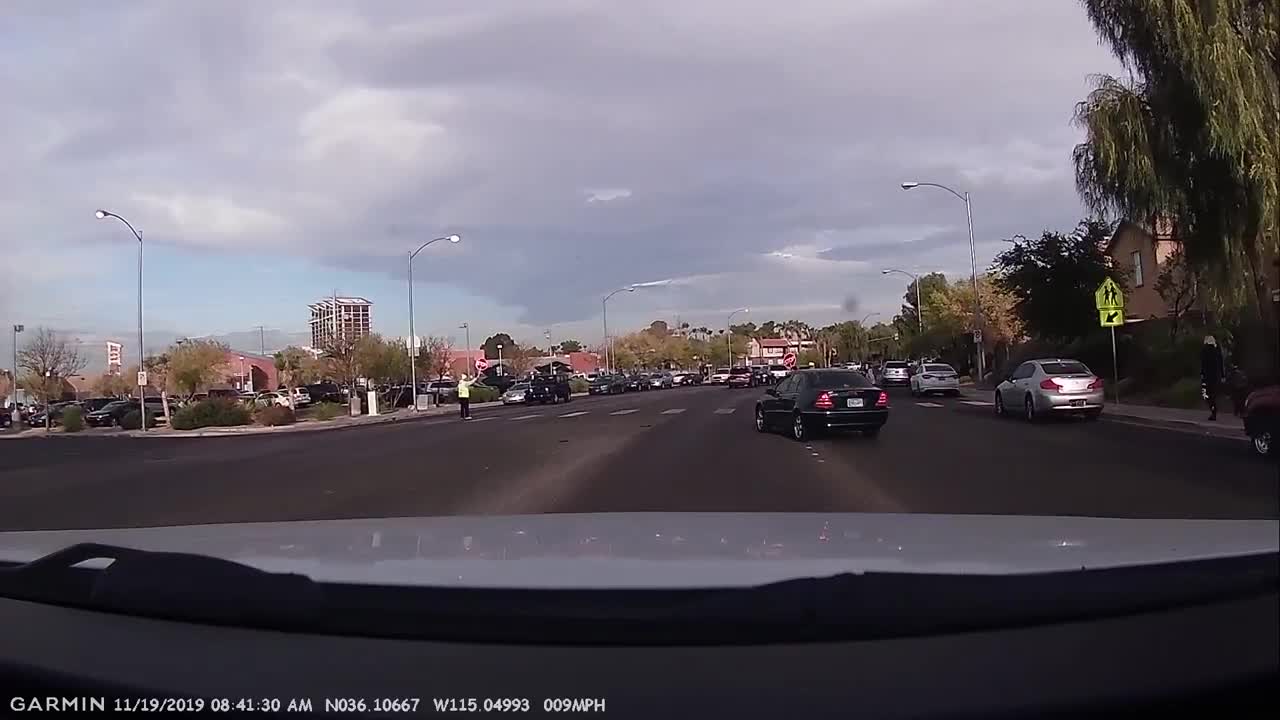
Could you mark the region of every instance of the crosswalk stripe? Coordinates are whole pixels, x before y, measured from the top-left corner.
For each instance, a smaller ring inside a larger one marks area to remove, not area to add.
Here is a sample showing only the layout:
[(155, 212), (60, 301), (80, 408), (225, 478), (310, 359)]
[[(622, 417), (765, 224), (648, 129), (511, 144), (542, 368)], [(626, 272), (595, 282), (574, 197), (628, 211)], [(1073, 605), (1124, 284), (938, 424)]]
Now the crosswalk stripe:
[(467, 422), (473, 423), (484, 422), (494, 420), (498, 418), (490, 416), (486, 417), (475, 418)]
[(974, 406), (985, 407), (990, 405), (991, 403), (984, 401), (968, 400), (964, 400), (963, 403), (969, 405)]
[(945, 406), (939, 403), (929, 402), (918, 402), (915, 404), (921, 407), (936, 408), (940, 408)]
[(559, 417), (564, 418), (571, 418), (585, 415), (589, 414), (589, 411), (578, 411), (564, 414)]
[(622, 415), (626, 415), (638, 412), (638, 409), (625, 409), (621, 410), (615, 411), (609, 414), (611, 415), (616, 416)]
[(734, 413), (736, 410), (736, 408), (719, 408), (715, 410), (714, 414), (718, 414), (725, 415)]
[(511, 418), (512, 421), (515, 421), (531, 419), (542, 417), (542, 414), (529, 414)]
[(670, 415), (679, 414), (684, 412), (687, 410), (684, 408), (670, 408), (672, 409), (665, 410), (660, 414), (665, 415)]

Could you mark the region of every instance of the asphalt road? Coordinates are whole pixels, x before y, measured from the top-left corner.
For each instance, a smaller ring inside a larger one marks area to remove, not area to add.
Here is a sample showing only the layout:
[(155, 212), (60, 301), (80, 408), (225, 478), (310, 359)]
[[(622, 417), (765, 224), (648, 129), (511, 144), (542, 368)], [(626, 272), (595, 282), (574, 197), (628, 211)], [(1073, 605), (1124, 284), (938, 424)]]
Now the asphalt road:
[(856, 435), (823, 437), (806, 444), (754, 432), (752, 410), (759, 391), (704, 387), (576, 399), (570, 405), (478, 409), (471, 423), (449, 417), (334, 431), (214, 438), (51, 437), (0, 444), (0, 530), (113, 527), (392, 516), (610, 511), (840, 511), (1275, 519), (1280, 517), (1280, 473), (1276, 466), (1253, 456), (1245, 442), (1109, 421), (1030, 423), (997, 418), (983, 402), (963, 399), (916, 400), (895, 389), (889, 424), (876, 440)]

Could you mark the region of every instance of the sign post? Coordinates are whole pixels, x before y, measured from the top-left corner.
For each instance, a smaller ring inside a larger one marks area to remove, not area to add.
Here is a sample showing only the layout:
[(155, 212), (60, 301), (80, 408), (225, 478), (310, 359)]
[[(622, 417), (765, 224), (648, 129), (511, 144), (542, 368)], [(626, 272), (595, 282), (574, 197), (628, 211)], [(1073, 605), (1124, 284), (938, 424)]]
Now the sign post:
[(1115, 404), (1120, 405), (1118, 382), (1118, 362), (1115, 331), (1115, 327), (1124, 325), (1125, 321), (1124, 312), (1124, 292), (1112, 278), (1106, 278), (1095, 292), (1095, 303), (1099, 316), (1100, 326), (1110, 330), (1113, 365), (1113, 381), (1115, 385)]

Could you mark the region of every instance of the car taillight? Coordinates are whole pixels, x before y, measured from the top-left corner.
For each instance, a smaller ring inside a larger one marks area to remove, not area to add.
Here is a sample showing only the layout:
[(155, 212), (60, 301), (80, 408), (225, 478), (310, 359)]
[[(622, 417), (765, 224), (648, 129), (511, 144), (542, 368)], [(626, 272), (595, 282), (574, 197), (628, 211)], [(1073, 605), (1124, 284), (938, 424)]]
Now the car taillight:
[(889, 397), (887, 392), (881, 391), (879, 396), (876, 402), (876, 407), (887, 407), (889, 401)]
[(814, 404), (816, 408), (823, 409), (832, 409), (834, 405), (829, 393), (823, 392), (816, 400)]
[(1088, 386), (1089, 389), (1101, 389), (1104, 387), (1104, 383), (1103, 379), (1099, 377), (1095, 377), (1095, 378)]
[(925, 374), (921, 376), (924, 379), (933, 379), (934, 376), (929, 374)]
[(1060, 391), (1062, 389), (1060, 385), (1056, 383), (1053, 379), (1045, 379), (1039, 384), (1040, 388), (1048, 390)]

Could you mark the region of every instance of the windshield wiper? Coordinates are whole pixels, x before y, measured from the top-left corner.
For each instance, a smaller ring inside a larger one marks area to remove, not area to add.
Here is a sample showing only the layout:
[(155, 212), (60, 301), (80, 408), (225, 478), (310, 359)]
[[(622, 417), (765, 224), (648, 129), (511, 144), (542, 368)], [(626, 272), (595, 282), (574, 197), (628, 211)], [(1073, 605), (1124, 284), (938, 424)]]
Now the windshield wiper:
[[(228, 560), (197, 554), (148, 551), (103, 544), (83, 543), (67, 547), (27, 563), (0, 569), (0, 596), (46, 603), (77, 606), (103, 611), (159, 617), (171, 617), (189, 621), (243, 625), (302, 626), (321, 616), (324, 605), (322, 587), (306, 575), (265, 571)], [(106, 559), (112, 562), (104, 569), (77, 567), (81, 563)]]

